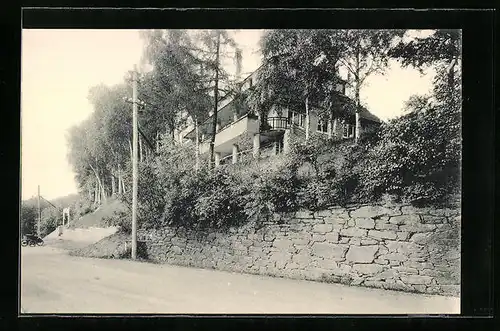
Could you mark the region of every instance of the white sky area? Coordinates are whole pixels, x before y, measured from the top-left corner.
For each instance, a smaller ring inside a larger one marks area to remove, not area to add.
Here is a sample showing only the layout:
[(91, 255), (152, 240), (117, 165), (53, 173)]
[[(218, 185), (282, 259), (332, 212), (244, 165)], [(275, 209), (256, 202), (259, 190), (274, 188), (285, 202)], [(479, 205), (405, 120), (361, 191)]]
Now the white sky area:
[[(50, 199), (78, 192), (71, 167), (67, 160), (67, 148), (66, 135), (69, 128), (80, 123), (91, 114), (92, 108), (87, 99), (89, 88), (100, 83), (112, 85), (122, 82), (126, 72), (132, 69), (135, 63), (139, 63), (143, 49), (143, 43), (137, 30), (22, 30), (21, 98), (21, 134), (22, 198), (27, 199), (37, 194), (37, 188), (40, 184), (42, 197)], [(380, 118), (386, 120), (402, 114), (403, 103), (412, 95), (428, 93), (431, 87), (432, 74), (422, 76), (415, 69), (402, 69), (397, 62), (393, 62), (384, 76), (380, 75), (367, 78), (367, 85), (362, 91), (362, 100), (369, 110)], [(243, 77), (260, 66), (260, 54), (257, 45), (263, 30), (239, 30), (231, 32), (243, 51), (242, 69)], [(228, 65), (234, 65), (229, 60)]]

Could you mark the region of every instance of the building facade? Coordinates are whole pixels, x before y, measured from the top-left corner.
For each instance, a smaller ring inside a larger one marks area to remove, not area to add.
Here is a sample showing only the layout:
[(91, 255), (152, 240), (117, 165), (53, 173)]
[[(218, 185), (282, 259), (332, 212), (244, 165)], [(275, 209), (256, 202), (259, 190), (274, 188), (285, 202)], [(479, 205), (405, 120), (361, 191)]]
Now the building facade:
[[(308, 114), (299, 109), (292, 109), (275, 104), (266, 115), (256, 114), (245, 104), (230, 98), (221, 99), (217, 116), (217, 122), (214, 147), (216, 165), (231, 163), (238, 163), (241, 159), (249, 157), (262, 158), (289, 152), (291, 139), (304, 140), (313, 135), (338, 140), (354, 140), (355, 134), (355, 113), (352, 100), (345, 95), (345, 81), (339, 80), (335, 90), (348, 107), (343, 107), (348, 111), (336, 112), (343, 115), (324, 120), (320, 117), (321, 107), (310, 105)], [(200, 155), (208, 154), (210, 150), (211, 129), (213, 125), (213, 113), (196, 131), (193, 125), (179, 132), (178, 142), (196, 141), (196, 132), (199, 134), (199, 151)], [(367, 110), (363, 108), (360, 114), (362, 129), (369, 129), (378, 125), (382, 122)], [(243, 94), (250, 92), (257, 82), (258, 76), (257, 70), (241, 82), (241, 90)]]

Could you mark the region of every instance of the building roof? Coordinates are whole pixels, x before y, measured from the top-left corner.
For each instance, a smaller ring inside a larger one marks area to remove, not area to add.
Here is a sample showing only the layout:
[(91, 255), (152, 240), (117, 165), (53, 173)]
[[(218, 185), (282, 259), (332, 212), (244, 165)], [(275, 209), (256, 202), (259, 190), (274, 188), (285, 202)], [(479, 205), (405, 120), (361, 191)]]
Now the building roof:
[[(226, 123), (225, 122), (231, 121), (232, 117), (232, 111), (230, 115), (226, 114), (229, 111), (234, 107), (233, 100), (226, 102), (229, 97), (230, 99), (230, 92), (221, 98), (219, 102), (218, 117), (222, 116), (218, 119), (223, 127)], [(343, 104), (349, 115), (355, 115), (355, 106), (354, 102), (355, 101), (343, 94), (340, 94), (341, 100)], [(378, 123), (383, 123), (377, 116), (373, 114), (364, 107), (363, 106), (360, 113), (360, 117), (365, 120)], [(263, 67), (264, 63), (263, 63), (254, 71), (246, 76), (240, 83), (243, 84), (248, 81), (251, 77)], [(212, 114), (206, 118), (204, 122), (201, 126), (205, 126), (210, 123), (214, 115)], [(194, 128), (185, 135), (185, 137), (193, 136), (194, 132)], [(249, 111), (248, 107), (243, 107), (245, 108), (243, 112), (240, 116), (243, 115)], [(345, 83), (346, 81), (339, 77), (337, 77), (339, 81)]]

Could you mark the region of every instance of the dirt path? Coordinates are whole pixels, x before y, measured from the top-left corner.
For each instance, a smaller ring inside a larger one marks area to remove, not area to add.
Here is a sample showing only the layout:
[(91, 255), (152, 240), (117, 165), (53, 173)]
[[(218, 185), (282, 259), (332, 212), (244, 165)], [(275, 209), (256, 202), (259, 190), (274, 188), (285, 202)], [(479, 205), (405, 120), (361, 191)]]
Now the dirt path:
[(65, 252), (53, 247), (28, 247), (22, 249), (21, 290), (21, 306), (25, 313), (169, 313), (178, 314), (201, 313), (265, 313), (286, 314), (291, 313), (362, 314), (400, 314), (459, 313), (459, 298), (431, 296), (339, 285), (216, 271), (127, 261), (90, 259), (68, 256)]

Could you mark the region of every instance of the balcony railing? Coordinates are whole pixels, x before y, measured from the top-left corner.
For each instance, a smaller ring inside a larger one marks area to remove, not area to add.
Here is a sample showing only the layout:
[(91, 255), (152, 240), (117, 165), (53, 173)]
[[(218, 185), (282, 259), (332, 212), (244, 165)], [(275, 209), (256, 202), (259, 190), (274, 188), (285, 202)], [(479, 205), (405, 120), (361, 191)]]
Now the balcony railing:
[(261, 130), (264, 131), (279, 131), (284, 130), (288, 128), (290, 123), (288, 118), (284, 117), (268, 117), (266, 121), (266, 122), (263, 123)]

